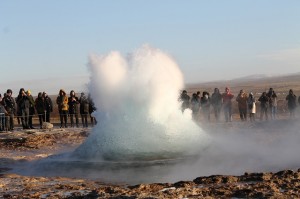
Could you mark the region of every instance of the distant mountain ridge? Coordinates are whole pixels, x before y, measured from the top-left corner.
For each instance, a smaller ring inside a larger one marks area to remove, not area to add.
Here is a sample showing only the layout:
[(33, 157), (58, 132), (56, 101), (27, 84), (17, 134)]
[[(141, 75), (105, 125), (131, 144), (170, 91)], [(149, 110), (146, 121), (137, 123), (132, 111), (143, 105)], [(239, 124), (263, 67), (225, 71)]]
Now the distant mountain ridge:
[(299, 78), (300, 81), (300, 71), (299, 73), (285, 74), (281, 75), (279, 74), (275, 75), (259, 74), (254, 74), (246, 76), (240, 77), (235, 78), (227, 80), (223, 79), (224, 80), (218, 80), (195, 83), (188, 83), (187, 85), (191, 86), (194, 85), (200, 85), (198, 84), (205, 85), (214, 84), (218, 83), (219, 84), (223, 83), (232, 84), (244, 82), (261, 81), (269, 81), (288, 80), (293, 80)]
[(232, 79), (229, 81), (233, 81), (248, 80), (246, 81), (251, 80), (257, 80), (267, 78), (285, 78), (289, 77), (300, 76), (300, 71), (299, 73), (285, 74), (281, 74), (283, 75), (279, 74), (272, 75), (262, 74), (254, 74), (250, 75), (237, 78)]
[(237, 78), (232, 79), (229, 81), (233, 81), (246, 80), (255, 80), (264, 78), (275, 77), (271, 75), (261, 74), (252, 74), (254, 75), (250, 75)]
[(229, 80), (222, 80), (207, 82), (191, 84), (186, 84), (186, 89), (191, 93), (199, 90), (202, 91), (204, 90), (212, 93), (214, 88), (219, 88), (222, 93), (225, 87), (230, 87), (233, 93), (238, 93), (241, 89), (245, 89), (248, 92), (252, 91), (259, 92), (266, 91), (271, 87), (275, 89), (276, 91), (285, 92), (285, 93), (289, 91), (289, 89), (293, 89), (298, 97), (300, 94), (300, 73), (292, 73), (294, 74), (275, 75), (271, 75), (259, 74), (246, 76), (233, 79)]

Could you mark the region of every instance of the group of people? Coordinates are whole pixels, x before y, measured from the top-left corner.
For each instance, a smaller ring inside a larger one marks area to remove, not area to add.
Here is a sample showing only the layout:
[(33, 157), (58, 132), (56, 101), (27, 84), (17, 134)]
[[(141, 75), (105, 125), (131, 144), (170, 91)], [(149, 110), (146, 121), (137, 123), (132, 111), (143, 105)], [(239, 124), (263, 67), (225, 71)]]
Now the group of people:
[[(46, 92), (39, 92), (37, 97), (35, 100), (33, 97), (30, 90), (25, 91), (25, 89), (21, 88), (17, 97), (15, 98), (12, 97), (12, 90), (8, 88), (4, 96), (0, 95), (0, 131), (10, 131), (14, 130), (14, 119), (15, 115), (22, 125), (23, 129), (34, 129), (32, 120), (33, 116), (37, 114), (39, 121), (40, 129), (44, 121), (50, 123), (50, 115), (53, 111), (53, 104), (51, 99)], [(199, 117), (200, 108), (205, 119), (210, 120), (211, 105), (212, 106), (216, 121), (220, 121), (220, 115), (222, 110), (223, 110), (226, 122), (232, 122), (232, 101), (234, 97), (229, 88), (227, 86), (222, 94), (217, 87), (211, 95), (205, 91), (201, 95), (200, 91), (193, 93), (191, 99), (186, 90), (183, 90), (180, 97), (182, 112), (189, 108), (192, 112), (193, 118), (196, 119)], [(70, 123), (71, 127), (79, 127), (79, 114), (81, 117), (81, 122), (84, 127), (88, 127), (88, 117), (90, 117), (92, 126), (98, 122), (96, 120), (92, 113), (97, 110), (89, 94), (87, 97), (83, 91), (78, 98), (74, 90), (70, 91), (69, 98), (63, 89), (60, 89), (56, 101), (60, 118), (60, 128), (66, 128), (68, 123), (68, 118), (70, 118)], [(246, 121), (249, 115), (250, 121), (255, 121), (256, 105), (257, 101), (260, 102), (260, 121), (264, 118), (268, 120), (270, 114), (271, 119), (277, 119), (277, 95), (273, 88), (270, 88), (268, 92), (263, 92), (256, 102), (256, 100), (252, 91), (248, 94), (243, 90), (240, 91), (236, 98), (241, 121)], [(295, 111), (297, 106), (297, 98), (292, 89), (290, 89), (286, 99), (291, 118), (295, 117)], [(298, 100), (300, 106), (300, 96)]]
[[(183, 90), (180, 97), (182, 112), (189, 107), (192, 111), (193, 118), (197, 120), (199, 116), (200, 108), (203, 116), (206, 120), (210, 120), (210, 108), (212, 105), (216, 121), (220, 121), (220, 114), (223, 109), (225, 120), (227, 122), (232, 122), (232, 102), (234, 95), (230, 91), (230, 90), (227, 86), (224, 93), (220, 93), (219, 89), (215, 87), (213, 94), (210, 96), (209, 92), (204, 91), (201, 96), (200, 90), (196, 93), (193, 93), (191, 99), (186, 90)], [(256, 105), (257, 102), (253, 93), (251, 91), (248, 95), (244, 90), (240, 90), (239, 94), (237, 95), (236, 100), (237, 101), (240, 118), (242, 121), (246, 121), (249, 115), (250, 121), (255, 121)], [(264, 116), (267, 121), (270, 114), (271, 119), (277, 119), (277, 95), (273, 88), (270, 88), (268, 92), (263, 92), (261, 96), (258, 98), (258, 102), (260, 102), (260, 120), (263, 120)], [(297, 105), (297, 98), (292, 89), (290, 89), (288, 94), (285, 99), (286, 99), (291, 118), (295, 118), (295, 112)], [(300, 104), (300, 96), (298, 99), (299, 106)]]
[(70, 117), (70, 121), (71, 127), (79, 127), (79, 115), (80, 113), (83, 127), (88, 127), (88, 116), (90, 116), (92, 126), (93, 125), (97, 123), (97, 122), (95, 118), (92, 114), (92, 113), (97, 110), (90, 96), (87, 97), (82, 91), (80, 98), (77, 97), (75, 91), (71, 89), (70, 93), (69, 98), (66, 93), (63, 89), (60, 89), (59, 94), (57, 97), (56, 102), (58, 106), (58, 109), (60, 117), (60, 121), (61, 125), (60, 128), (66, 128), (67, 124), (68, 116)]
[[(25, 89), (21, 88), (17, 97), (16, 98), (12, 97), (13, 93), (11, 89), (7, 89), (3, 96), (0, 93), (0, 131), (13, 131), (15, 127), (14, 118), (17, 116), (18, 122), (22, 124), (23, 129), (34, 129), (32, 120), (34, 115), (38, 115), (40, 128), (42, 128), (43, 123), (46, 122), (50, 123), (50, 115), (53, 111), (53, 104), (51, 99), (46, 92), (39, 92), (37, 97), (35, 100), (33, 97), (30, 90), (25, 91)], [(70, 119), (70, 123), (71, 127), (79, 127), (79, 113), (81, 117), (83, 127), (88, 127), (88, 117), (90, 117), (92, 126), (97, 123), (96, 119), (92, 116), (92, 112), (96, 111), (96, 108), (90, 96), (86, 97), (85, 93), (81, 93), (80, 99), (77, 97), (75, 92), (72, 90), (69, 97), (67, 97), (66, 92), (62, 89), (60, 89), (59, 94), (56, 100), (60, 117), (60, 128), (66, 128), (68, 121), (68, 116)]]

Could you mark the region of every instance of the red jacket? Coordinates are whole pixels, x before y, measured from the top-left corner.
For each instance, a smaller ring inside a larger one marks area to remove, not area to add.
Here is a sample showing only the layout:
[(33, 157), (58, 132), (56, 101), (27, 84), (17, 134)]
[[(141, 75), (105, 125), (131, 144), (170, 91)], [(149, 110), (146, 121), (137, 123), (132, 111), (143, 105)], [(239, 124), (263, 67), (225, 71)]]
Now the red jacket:
[(223, 93), (222, 96), (224, 106), (228, 106), (226, 105), (231, 106), (231, 102), (232, 104), (231, 99), (235, 96), (233, 94), (229, 93)]

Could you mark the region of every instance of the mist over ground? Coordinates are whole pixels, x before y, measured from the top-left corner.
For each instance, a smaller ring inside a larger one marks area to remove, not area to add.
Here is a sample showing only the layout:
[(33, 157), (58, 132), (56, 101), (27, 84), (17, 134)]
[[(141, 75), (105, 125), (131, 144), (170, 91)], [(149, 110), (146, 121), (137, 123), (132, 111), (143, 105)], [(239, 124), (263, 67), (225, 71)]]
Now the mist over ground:
[(300, 127), (299, 120), (295, 119), (296, 120), (282, 120), (263, 122), (250, 123), (236, 122), (229, 124), (216, 124), (202, 125), (203, 129), (211, 136), (211, 142), (209, 146), (199, 154), (199, 159), (190, 164), (174, 167), (174, 171), (171, 173), (170, 177), (174, 174), (177, 174), (173, 176), (179, 181), (178, 176), (182, 179), (192, 179), (197, 176), (218, 175), (240, 175), (246, 172), (262, 172), (277, 171), (283, 169), (298, 169), (300, 164), (299, 155)]

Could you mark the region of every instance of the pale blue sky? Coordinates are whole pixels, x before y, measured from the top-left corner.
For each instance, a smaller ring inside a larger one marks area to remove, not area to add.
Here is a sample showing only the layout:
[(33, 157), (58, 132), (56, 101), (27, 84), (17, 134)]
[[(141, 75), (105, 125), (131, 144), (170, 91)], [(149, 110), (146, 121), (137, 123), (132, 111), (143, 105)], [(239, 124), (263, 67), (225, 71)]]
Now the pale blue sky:
[(190, 83), (235, 78), (255, 74), (277, 75), (282, 74), (300, 72), (300, 0), (228, 0), (186, 1), (166, 0), (162, 1), (154, 0), (149, 1), (137, 0), (102, 1), (98, 0), (53, 0), (49, 1), (31, 0), (22, 1), (6, 0), (0, 0), (0, 67), (1, 71), (0, 86), (1, 94), (8, 87), (12, 88), (31, 87), (39, 91), (46, 90), (58, 90), (62, 87), (73, 88), (79, 90), (78, 86), (88, 81), (88, 71), (86, 65), (90, 53), (104, 54), (112, 50), (118, 50), (125, 54), (131, 52), (146, 43), (154, 47), (159, 48), (173, 56), (179, 65), (185, 77), (185, 82)]

